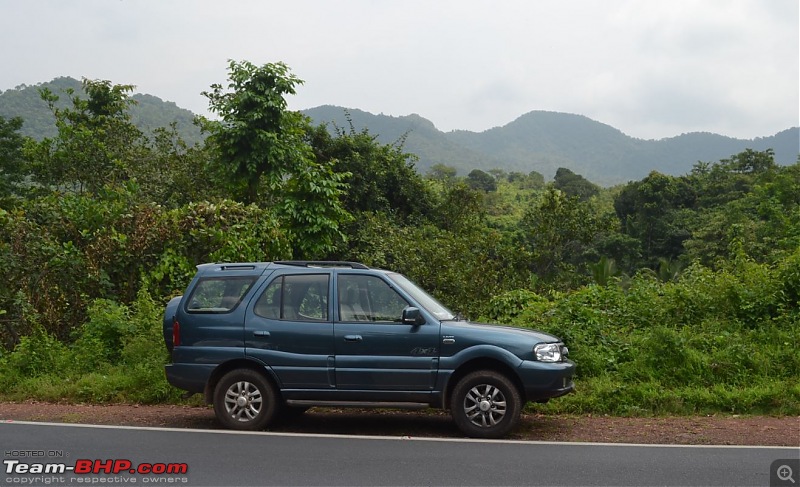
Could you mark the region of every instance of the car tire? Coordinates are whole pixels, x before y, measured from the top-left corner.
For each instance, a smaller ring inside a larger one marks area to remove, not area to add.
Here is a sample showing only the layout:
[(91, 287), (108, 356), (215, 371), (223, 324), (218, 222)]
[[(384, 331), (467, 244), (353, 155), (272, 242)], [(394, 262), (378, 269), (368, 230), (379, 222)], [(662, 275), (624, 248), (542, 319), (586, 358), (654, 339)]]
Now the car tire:
[(522, 405), (521, 396), (517, 388), (506, 376), (494, 371), (483, 370), (470, 373), (459, 380), (454, 389), (451, 397), (450, 408), (451, 414), (456, 424), (463, 433), (470, 437), (477, 438), (501, 438), (508, 434), (518, 423)]
[(214, 395), (214, 410), (219, 421), (226, 427), (231, 429), (252, 431), (262, 429), (272, 422), (278, 413), (281, 402), (276, 388), (263, 374), (251, 369), (237, 369), (225, 374), (217, 384)]

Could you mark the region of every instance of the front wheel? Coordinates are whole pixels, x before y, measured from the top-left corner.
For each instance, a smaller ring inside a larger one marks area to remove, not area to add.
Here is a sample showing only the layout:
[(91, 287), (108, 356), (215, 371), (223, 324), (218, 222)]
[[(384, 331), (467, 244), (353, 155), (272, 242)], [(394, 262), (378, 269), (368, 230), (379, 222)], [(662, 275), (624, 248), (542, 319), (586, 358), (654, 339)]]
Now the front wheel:
[(516, 426), (518, 422), (522, 404), (520, 393), (516, 387), (508, 378), (501, 374), (493, 371), (476, 371), (465, 376), (456, 385), (451, 398), (450, 408), (452, 417), (460, 430), (468, 436), (478, 438), (500, 438), (506, 435)]
[(239, 369), (226, 373), (216, 386), (214, 396), (214, 410), (219, 421), (227, 428), (239, 430), (259, 430), (264, 428), (274, 419), (278, 412), (280, 401), (276, 388), (263, 375), (252, 369)]

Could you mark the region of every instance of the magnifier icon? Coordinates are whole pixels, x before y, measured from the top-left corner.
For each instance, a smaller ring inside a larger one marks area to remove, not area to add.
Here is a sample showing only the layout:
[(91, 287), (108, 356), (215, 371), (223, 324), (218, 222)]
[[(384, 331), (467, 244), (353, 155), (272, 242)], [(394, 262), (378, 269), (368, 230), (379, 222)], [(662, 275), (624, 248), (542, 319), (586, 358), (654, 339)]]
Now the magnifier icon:
[(792, 476), (793, 474), (792, 468), (787, 465), (782, 465), (777, 468), (777, 474), (778, 478), (782, 481), (791, 481), (792, 484), (795, 484), (795, 481)]

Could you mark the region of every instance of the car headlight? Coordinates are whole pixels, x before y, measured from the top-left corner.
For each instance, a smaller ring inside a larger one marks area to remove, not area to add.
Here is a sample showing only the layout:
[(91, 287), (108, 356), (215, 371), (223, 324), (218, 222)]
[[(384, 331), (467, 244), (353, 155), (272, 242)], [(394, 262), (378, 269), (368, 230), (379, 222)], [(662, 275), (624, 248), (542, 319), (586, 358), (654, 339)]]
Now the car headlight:
[(545, 362), (558, 362), (562, 360), (562, 348), (560, 343), (540, 343), (535, 346), (534, 349), (535, 356), (538, 361)]

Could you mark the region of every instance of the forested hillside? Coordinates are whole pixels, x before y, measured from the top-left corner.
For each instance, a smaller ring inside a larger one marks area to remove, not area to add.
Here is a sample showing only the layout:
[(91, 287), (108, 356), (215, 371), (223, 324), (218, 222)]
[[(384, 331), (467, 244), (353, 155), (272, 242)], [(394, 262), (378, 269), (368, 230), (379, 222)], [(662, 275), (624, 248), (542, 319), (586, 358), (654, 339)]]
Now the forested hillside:
[[(607, 189), (573, 168), (557, 167), (551, 181), (537, 171), (463, 168), (440, 162), (421, 175), (408, 146), (382, 142), (370, 131), (346, 122), (326, 129), (287, 107), (285, 98), (303, 86), (284, 63), (257, 65), (231, 61), (228, 83), (213, 85), (205, 95), (217, 120), (199, 120), (207, 138), (197, 145), (187, 144), (175, 130), (157, 128), (151, 136), (134, 123), (132, 87), (85, 79), (80, 94), (42, 93), (57, 132), (40, 140), (24, 136), (21, 118), (0, 118), (0, 397), (10, 399), (155, 402), (182, 401), (165, 380), (162, 365), (168, 360), (160, 331), (164, 304), (184, 290), (199, 263), (299, 259), (352, 260), (405, 273), (455, 311), (476, 319), (542, 329), (564, 338), (577, 365), (577, 393), (534, 407), (539, 411), (612, 414), (800, 414), (800, 161), (778, 165), (773, 149), (744, 148), (715, 160), (702, 160), (677, 176), (653, 171), (631, 182)], [(616, 130), (583, 119), (595, 132), (594, 144), (610, 135), (626, 141)], [(501, 132), (482, 134), (502, 145)], [(415, 119), (421, 128), (436, 133), (423, 119)]]
[[(567, 168), (605, 186), (641, 179), (654, 170), (676, 176), (687, 172), (699, 161), (716, 161), (749, 148), (760, 151), (771, 149), (778, 165), (794, 164), (800, 151), (800, 128), (793, 127), (771, 136), (749, 140), (742, 140), (709, 133), (690, 133), (659, 140), (645, 140), (629, 137), (619, 130), (583, 116), (563, 113), (535, 111), (523, 115), (508, 124), (478, 133), (466, 131), (441, 132), (428, 120), (419, 115), (396, 117), (372, 114), (360, 110), (331, 106), (321, 106), (301, 112), (312, 118), (314, 125), (326, 123), (333, 133), (336, 126), (349, 129), (351, 125), (358, 131), (367, 129), (383, 144), (403, 143), (403, 149), (417, 157), (415, 168), (423, 174), (439, 163), (453, 167), (463, 176), (473, 169), (527, 172), (535, 171), (551, 181), (559, 167)], [(64, 107), (66, 90), (81, 91), (81, 81), (64, 77), (35, 86), (23, 86), (0, 93), (0, 115), (6, 118), (21, 117), (24, 121), (21, 133), (39, 140), (57, 134), (52, 113), (37, 92), (44, 87), (61, 96), (60, 107)], [(131, 120), (136, 127), (148, 133), (154, 129), (175, 123), (178, 135), (190, 146), (202, 142), (201, 130), (193, 124), (194, 114), (151, 95), (133, 94), (130, 99), (135, 101), (130, 110)]]
[[(23, 119), (24, 123), (20, 133), (38, 140), (57, 135), (57, 130), (53, 115), (39, 93), (40, 89), (48, 89), (60, 97), (60, 102), (55, 105), (60, 108), (68, 107), (68, 91), (82, 92), (82, 82), (69, 77), (60, 77), (49, 82), (28, 86), (24, 85), (0, 93), (0, 116), (9, 119), (17, 116)], [(178, 133), (184, 141), (191, 145), (202, 142), (201, 130), (193, 124), (195, 115), (190, 111), (179, 107), (174, 103), (165, 101), (153, 95), (136, 93), (129, 98), (135, 102), (130, 108), (131, 121), (136, 127), (148, 133), (157, 128), (165, 128), (174, 123)]]
[(429, 121), (417, 115), (398, 117), (372, 114), (358, 110), (331, 106), (324, 106), (303, 111), (317, 123), (325, 122), (342, 127), (349, 127), (349, 117), (357, 131), (366, 128), (384, 143), (394, 143), (402, 138), (405, 150), (418, 156), (418, 169), (423, 172), (437, 164), (446, 164), (457, 168), (462, 175), (473, 169), (527, 172), (536, 171), (551, 179), (559, 167), (566, 167), (602, 185), (612, 185), (642, 178), (653, 170), (672, 175), (687, 173), (699, 161), (716, 161), (749, 148), (762, 151), (772, 149), (779, 165), (794, 164), (800, 151), (800, 129), (795, 127), (771, 136), (749, 140), (735, 139), (711, 133), (691, 133), (660, 140), (644, 140), (631, 137), (614, 128), (583, 116), (563, 113), (536, 111), (525, 114), (508, 124), (478, 133), (466, 131), (441, 132)]

